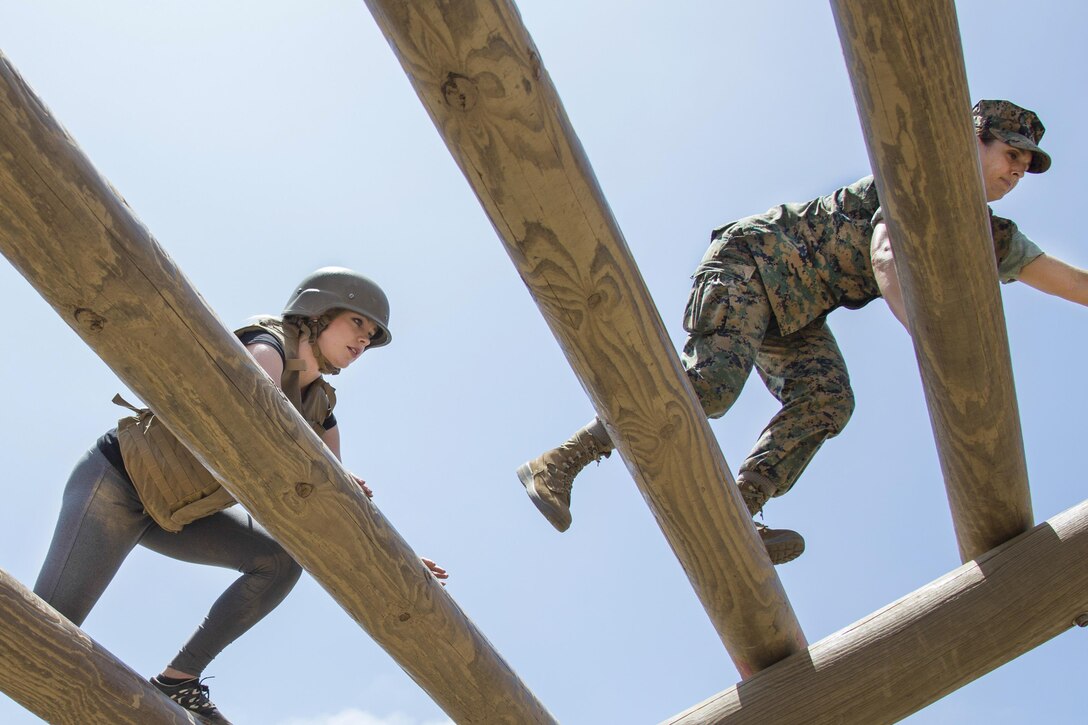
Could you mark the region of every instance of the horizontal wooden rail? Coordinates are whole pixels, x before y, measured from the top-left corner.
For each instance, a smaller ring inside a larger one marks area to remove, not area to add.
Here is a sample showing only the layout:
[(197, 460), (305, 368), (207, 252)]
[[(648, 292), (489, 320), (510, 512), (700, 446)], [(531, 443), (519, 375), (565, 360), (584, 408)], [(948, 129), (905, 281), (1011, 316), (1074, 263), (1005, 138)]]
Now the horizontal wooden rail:
[(668, 721), (674, 725), (855, 725), (874, 725), (896, 722), (1065, 631), (1088, 613), (1088, 500), (816, 644)]
[(197, 725), (195, 717), (169, 700), (144, 678), (133, 671), (8, 574), (0, 569), (0, 688), (17, 702), (48, 722), (60, 725), (84, 725), (88, 723), (116, 723), (120, 725)]

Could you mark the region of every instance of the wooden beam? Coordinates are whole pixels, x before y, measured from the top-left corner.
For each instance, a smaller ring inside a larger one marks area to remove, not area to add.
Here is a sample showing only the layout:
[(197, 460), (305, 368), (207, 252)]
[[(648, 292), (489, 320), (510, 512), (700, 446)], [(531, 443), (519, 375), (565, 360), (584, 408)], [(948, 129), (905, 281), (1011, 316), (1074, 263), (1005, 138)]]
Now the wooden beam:
[(968, 560), (1028, 529), (1033, 521), (1022, 437), (988, 215), (984, 196), (956, 14), (952, 0), (923, 0), (907, 3), (890, 0), (833, 0), (832, 4), (880, 196), (886, 214), (946, 486), (962, 561)]
[(675, 725), (805, 724), (871, 725), (896, 722), (1069, 629), (1076, 620), (1088, 620), (1088, 500), (1007, 543), (751, 678), (667, 721)]
[(231, 492), (455, 721), (527, 723), (553, 722), (549, 714), (429, 572), (233, 336), (220, 322), (127, 206), (97, 172), (5, 58), (0, 58), (0, 250), (107, 364), (164, 419), (193, 452), (217, 472)]
[(0, 688), (17, 702), (49, 723), (77, 725), (94, 722), (139, 725), (154, 723), (197, 725), (194, 716), (173, 703), (145, 679), (129, 668), (4, 571), (0, 570), (0, 668)]
[(507, 0), (460, 0), (448, 3), (409, 3), (398, 0), (367, 0), (368, 6), (397, 55), (420, 98), (492, 222), (522, 278), (591, 399), (739, 671), (744, 677), (805, 646), (805, 639), (780, 582), (758, 539), (721, 453), (640, 274), (539, 55), (513, 4)]

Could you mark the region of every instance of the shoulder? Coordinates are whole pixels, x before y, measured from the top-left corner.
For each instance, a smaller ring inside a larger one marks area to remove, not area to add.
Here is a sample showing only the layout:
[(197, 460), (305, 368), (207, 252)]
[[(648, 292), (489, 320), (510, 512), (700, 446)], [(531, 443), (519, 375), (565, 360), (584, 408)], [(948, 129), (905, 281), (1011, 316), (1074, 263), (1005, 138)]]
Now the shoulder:
[(874, 176), (868, 175), (842, 188), (834, 194), (844, 201), (854, 200), (856, 204), (865, 205), (872, 205), (874, 210), (879, 204), (877, 197), (877, 187)]
[(247, 349), (255, 360), (274, 381), (281, 380), (286, 362), (285, 354), (281, 346), (276, 342), (254, 340), (246, 344)]
[(846, 227), (856, 227), (867, 235), (872, 232), (873, 218), (880, 206), (874, 177), (870, 175), (862, 178), (849, 185), (845, 186), (818, 200), (816, 218), (821, 222), (826, 222), (837, 238), (842, 235), (843, 222), (847, 222)]
[(236, 336), (265, 370), (274, 380), (278, 380), (286, 364), (286, 354), (282, 329), (282, 321), (279, 317), (268, 315), (259, 315), (248, 319), (235, 332)]
[(244, 345), (249, 346), (257, 344), (261, 344), (272, 347), (278, 351), (281, 358), (285, 358), (284, 336), (282, 319), (276, 316), (266, 315), (259, 315), (246, 319), (241, 326), (235, 330), (235, 334)]
[(263, 332), (269, 334), (282, 340), (284, 336), (283, 325), (283, 321), (281, 317), (272, 315), (257, 315), (244, 320), (242, 324), (234, 331), (236, 335), (240, 337), (255, 332)]
[(1017, 249), (1035, 247), (1034, 242), (1023, 233), (1014, 221), (995, 215), (991, 213), (991, 234), (996, 247), (1000, 249), (1005, 248)]
[(1018, 226), (1010, 219), (1005, 218), (995, 215), (990, 209), (990, 214), (991, 228), (993, 233), (998, 234), (1012, 235), (1018, 232)]

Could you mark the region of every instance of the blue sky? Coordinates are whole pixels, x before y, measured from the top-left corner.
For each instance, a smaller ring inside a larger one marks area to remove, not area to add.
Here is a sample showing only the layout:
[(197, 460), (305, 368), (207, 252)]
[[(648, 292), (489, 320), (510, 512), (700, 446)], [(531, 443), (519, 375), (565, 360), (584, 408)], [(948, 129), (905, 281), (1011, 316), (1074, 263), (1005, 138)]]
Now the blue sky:
[[(325, 263), (354, 267), (381, 282), (391, 298), (394, 340), (336, 379), (345, 464), (370, 482), (377, 503), (411, 545), (451, 570), (450, 592), (553, 714), (564, 723), (657, 723), (734, 684), (738, 675), (623, 465), (615, 458), (582, 474), (574, 488), (574, 526), (560, 536), (535, 512), (512, 473), (518, 464), (562, 440), (594, 411), (362, 1), (358, 0), (187, 2), (0, 0), (0, 47), (229, 326), (255, 313), (278, 311), (297, 278)], [(518, 5), (675, 342), (690, 279), (713, 227), (784, 201), (814, 198), (870, 172), (831, 11), (825, 3), (525, 1)], [(767, 507), (767, 522), (802, 530), (810, 550), (779, 572), (809, 641), (817, 641), (958, 566), (957, 550), (910, 340), (881, 302), (830, 318), (851, 370), (859, 405), (846, 432), (826, 445), (794, 490)], [(8, 447), (5, 505), (0, 508), (0, 567), (30, 586), (42, 561), (71, 464), (121, 413), (109, 399), (123, 388), (115, 377), (9, 265), (0, 263), (0, 303), (10, 317), (0, 372), (10, 381), (0, 435)], [(445, 719), (440, 710), (307, 575), (282, 606), (211, 664), (213, 698), (235, 722), (308, 725), (432, 725)], [(994, 206), (1050, 253), (1085, 268), (1088, 254), (1073, 216), (1088, 159), (1082, 139), (1085, 10), (1075, 3), (1038, 2), (1025, 20), (1022, 3), (971, 0), (958, 8), (972, 98), (1009, 98), (1041, 113), (1054, 166)], [(1013, 283), (1003, 289), (1036, 518), (1042, 521), (1084, 499), (1080, 470), (1085, 310)], [(137, 549), (83, 627), (140, 673), (154, 674), (170, 659), (233, 574), (186, 565)], [(907, 719), (912, 723), (1070, 721), (1080, 716), (1086, 652), (1080, 631), (1065, 634)], [(711, 425), (734, 469), (775, 410), (775, 403), (754, 378), (732, 411)], [(0, 694), (0, 723), (38, 720)]]

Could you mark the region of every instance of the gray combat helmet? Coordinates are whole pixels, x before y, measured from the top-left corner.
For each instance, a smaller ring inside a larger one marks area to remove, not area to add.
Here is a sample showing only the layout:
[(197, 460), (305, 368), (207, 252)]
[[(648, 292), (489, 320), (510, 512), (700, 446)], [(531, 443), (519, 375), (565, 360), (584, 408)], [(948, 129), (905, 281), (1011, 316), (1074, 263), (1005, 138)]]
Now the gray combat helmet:
[(300, 282), (283, 310), (283, 316), (296, 315), (310, 318), (318, 317), (331, 309), (346, 309), (359, 313), (377, 324), (379, 331), (368, 346), (374, 348), (386, 345), (391, 341), (391, 334), (388, 328), (389, 314), (389, 303), (385, 294), (377, 284), (365, 276), (344, 267), (324, 267), (313, 272)]

